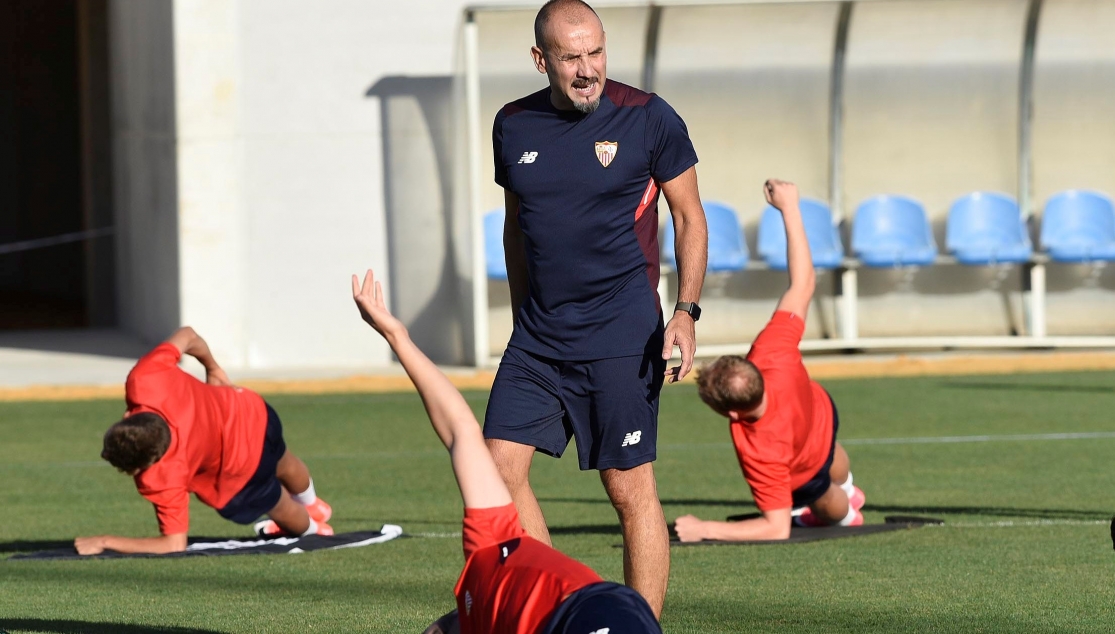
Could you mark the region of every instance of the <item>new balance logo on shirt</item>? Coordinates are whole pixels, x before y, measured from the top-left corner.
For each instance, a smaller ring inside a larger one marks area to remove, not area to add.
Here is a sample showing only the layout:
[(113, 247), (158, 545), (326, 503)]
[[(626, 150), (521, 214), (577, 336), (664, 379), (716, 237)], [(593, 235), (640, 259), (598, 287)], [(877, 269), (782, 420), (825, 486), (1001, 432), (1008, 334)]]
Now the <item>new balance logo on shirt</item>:
[(623, 440), (621, 447), (625, 447), (637, 444), (641, 441), (641, 430), (639, 431), (631, 432), (626, 434)]
[(537, 152), (524, 152), (522, 157), (519, 159), (518, 164), (529, 164), (534, 163), (539, 153)]

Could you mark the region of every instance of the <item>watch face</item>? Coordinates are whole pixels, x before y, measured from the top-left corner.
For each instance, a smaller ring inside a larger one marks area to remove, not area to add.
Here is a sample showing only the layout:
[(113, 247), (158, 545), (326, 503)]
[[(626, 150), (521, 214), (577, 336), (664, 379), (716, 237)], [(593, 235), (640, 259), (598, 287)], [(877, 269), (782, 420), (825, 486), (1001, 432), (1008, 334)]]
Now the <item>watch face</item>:
[(693, 302), (690, 312), (690, 314), (695, 321), (699, 320), (702, 312), (700, 306)]

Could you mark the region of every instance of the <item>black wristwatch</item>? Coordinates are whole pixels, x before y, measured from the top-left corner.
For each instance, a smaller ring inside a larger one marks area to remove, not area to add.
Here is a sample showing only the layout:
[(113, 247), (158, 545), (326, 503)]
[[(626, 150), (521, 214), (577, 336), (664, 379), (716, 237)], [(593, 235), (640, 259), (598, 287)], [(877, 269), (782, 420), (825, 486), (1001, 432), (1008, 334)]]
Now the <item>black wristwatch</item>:
[(689, 314), (694, 321), (698, 321), (701, 315), (701, 309), (697, 303), (693, 302), (678, 302), (675, 306), (675, 312), (680, 311)]

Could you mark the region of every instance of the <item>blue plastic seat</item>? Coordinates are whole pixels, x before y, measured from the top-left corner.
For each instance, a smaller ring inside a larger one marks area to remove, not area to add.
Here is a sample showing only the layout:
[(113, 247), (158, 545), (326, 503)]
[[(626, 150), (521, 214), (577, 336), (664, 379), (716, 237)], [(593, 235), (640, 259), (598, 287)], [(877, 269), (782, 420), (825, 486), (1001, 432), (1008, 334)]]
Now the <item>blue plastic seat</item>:
[(852, 235), (852, 250), (865, 265), (875, 267), (926, 266), (933, 263), (937, 254), (937, 248), (924, 206), (920, 202), (905, 196), (881, 195), (869, 199), (860, 204), (855, 213)]
[[(840, 266), (844, 257), (843, 246), (840, 239), (838, 228), (833, 224), (831, 212), (827, 204), (813, 199), (801, 199), (800, 208), (814, 266), (817, 269), (832, 269)], [(758, 231), (758, 253), (772, 269), (786, 270), (788, 266), (785, 227), (782, 215), (777, 209), (768, 205), (763, 212)]]
[(505, 210), (501, 209), (489, 211), (484, 217), (484, 240), (487, 277), (494, 280), (507, 280), (506, 262), (503, 244), (503, 237)]
[(1028, 261), (1032, 254), (1032, 245), (1026, 225), (1016, 202), (1011, 198), (1002, 194), (985, 192), (976, 192), (967, 195), (954, 202), (949, 211), (946, 233), (946, 249), (953, 253), (960, 263), (968, 265), (990, 265), (1004, 263), (1019, 263)]
[(1047, 202), (1042, 217), (1041, 244), (1053, 260), (1064, 262), (1086, 262), (1115, 260), (1115, 208), (1110, 198), (1100, 193), (1080, 190), (1069, 190), (1056, 195)]
[[(749, 259), (749, 253), (739, 221), (734, 210), (720, 203), (710, 202), (703, 202), (708, 229), (708, 272), (723, 272), (738, 271), (745, 268)], [(674, 246), (675, 232), (672, 218), (668, 216), (663, 241), (663, 262), (676, 271), (677, 266)]]

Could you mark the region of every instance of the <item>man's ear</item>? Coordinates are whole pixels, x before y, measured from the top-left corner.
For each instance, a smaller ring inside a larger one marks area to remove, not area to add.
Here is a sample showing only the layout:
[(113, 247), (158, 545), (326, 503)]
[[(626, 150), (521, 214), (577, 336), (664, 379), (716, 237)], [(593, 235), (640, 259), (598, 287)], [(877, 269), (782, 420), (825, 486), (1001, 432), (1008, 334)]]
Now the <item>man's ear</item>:
[(540, 74), (546, 74), (546, 60), (544, 52), (538, 46), (532, 46), (530, 52), (536, 68)]

